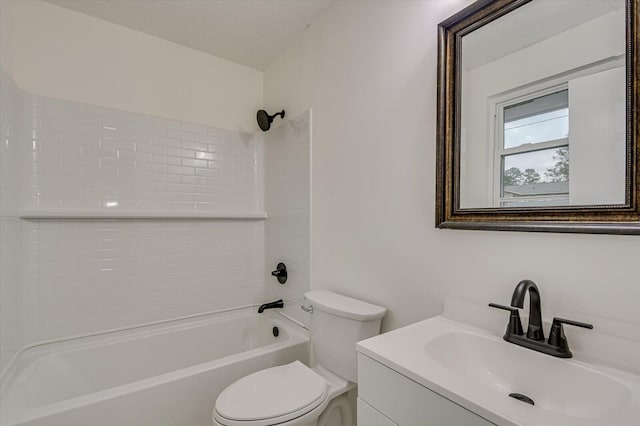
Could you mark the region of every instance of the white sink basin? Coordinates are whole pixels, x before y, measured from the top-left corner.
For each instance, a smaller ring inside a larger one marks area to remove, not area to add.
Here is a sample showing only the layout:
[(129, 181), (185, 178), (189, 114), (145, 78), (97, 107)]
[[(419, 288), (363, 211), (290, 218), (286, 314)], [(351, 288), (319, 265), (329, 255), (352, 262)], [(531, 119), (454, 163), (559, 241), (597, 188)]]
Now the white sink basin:
[[(435, 317), (358, 343), (358, 351), (387, 366), (492, 422), (501, 426), (637, 426), (640, 418), (640, 376), (605, 367), (591, 365), (575, 359), (560, 359), (509, 343), (486, 331), (442, 317)], [(511, 392), (525, 395), (534, 401), (535, 406), (508, 396)]]
[(610, 377), (579, 365), (562, 361), (547, 355), (542, 355), (530, 350), (523, 350), (517, 346), (494, 340), (478, 334), (455, 332), (442, 335), (429, 342), (424, 348), (427, 355), (441, 365), (452, 371), (505, 397), (512, 393), (521, 393), (532, 399), (537, 407), (565, 416), (586, 419), (601, 419), (612, 415), (629, 403), (630, 393), (628, 388)]

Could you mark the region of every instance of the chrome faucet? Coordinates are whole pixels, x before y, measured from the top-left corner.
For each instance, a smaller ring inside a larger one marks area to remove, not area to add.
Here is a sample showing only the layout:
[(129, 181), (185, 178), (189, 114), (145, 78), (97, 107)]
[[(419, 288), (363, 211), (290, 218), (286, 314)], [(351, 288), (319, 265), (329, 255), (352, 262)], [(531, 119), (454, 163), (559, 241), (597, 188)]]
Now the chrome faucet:
[[(508, 342), (554, 356), (564, 358), (571, 358), (572, 356), (563, 328), (563, 323), (584, 328), (593, 329), (593, 325), (561, 318), (554, 318), (549, 337), (548, 342), (545, 342), (542, 320), (540, 294), (537, 286), (532, 280), (522, 280), (517, 285), (512, 295), (511, 306), (506, 306), (493, 303), (489, 303), (490, 307), (506, 310), (512, 313), (503, 339)], [(526, 336), (524, 335), (518, 309), (524, 306), (524, 297), (529, 292), (530, 305), (529, 322)]]

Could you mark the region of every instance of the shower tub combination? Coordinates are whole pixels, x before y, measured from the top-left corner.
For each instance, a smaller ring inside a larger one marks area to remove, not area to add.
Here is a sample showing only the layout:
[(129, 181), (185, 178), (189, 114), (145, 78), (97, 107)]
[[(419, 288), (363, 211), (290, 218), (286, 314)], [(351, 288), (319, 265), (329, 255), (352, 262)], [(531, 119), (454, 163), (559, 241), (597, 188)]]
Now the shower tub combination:
[(268, 312), (258, 315), (252, 307), (236, 310), (63, 341), (33, 346), (22, 351), (2, 375), (0, 382), (2, 400), (0, 426), (60, 426), (81, 425), (104, 426), (122, 425), (127, 426), (211, 425), (211, 415), (216, 397), (231, 383), (252, 372), (297, 360), (308, 361), (308, 331), (277, 313)]

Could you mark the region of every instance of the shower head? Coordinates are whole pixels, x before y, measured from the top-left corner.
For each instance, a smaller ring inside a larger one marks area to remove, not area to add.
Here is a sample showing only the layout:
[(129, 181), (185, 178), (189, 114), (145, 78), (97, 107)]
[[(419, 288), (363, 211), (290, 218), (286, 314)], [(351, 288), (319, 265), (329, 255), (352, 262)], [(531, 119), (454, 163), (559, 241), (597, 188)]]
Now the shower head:
[(280, 112), (273, 115), (269, 115), (265, 110), (259, 110), (257, 113), (257, 121), (259, 126), (261, 130), (265, 132), (269, 130), (271, 124), (276, 116), (281, 115), (279, 116), (283, 119), (285, 115), (285, 111), (283, 110)]

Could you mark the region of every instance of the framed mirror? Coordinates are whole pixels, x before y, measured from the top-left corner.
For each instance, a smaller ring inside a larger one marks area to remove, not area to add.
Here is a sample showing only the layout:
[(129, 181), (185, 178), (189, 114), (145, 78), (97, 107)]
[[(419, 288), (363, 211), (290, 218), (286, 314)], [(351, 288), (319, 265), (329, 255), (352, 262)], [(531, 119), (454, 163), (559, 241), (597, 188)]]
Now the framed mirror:
[(480, 0), (439, 24), (436, 207), (436, 226), (440, 228), (626, 234), (640, 234), (640, 148), (638, 122), (640, 113), (638, 41), (638, 0)]

